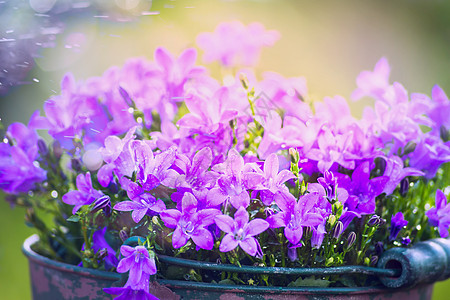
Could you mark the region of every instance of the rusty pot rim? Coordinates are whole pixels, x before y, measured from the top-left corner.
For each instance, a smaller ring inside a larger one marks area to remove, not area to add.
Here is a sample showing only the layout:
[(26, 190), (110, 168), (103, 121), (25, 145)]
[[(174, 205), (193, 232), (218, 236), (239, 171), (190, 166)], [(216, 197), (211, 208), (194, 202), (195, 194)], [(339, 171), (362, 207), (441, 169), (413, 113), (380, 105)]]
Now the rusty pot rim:
[[(174, 280), (162, 280), (155, 280), (159, 283), (172, 289), (181, 289), (192, 288), (207, 291), (229, 291), (233, 290), (251, 293), (294, 293), (305, 294), (338, 295), (367, 294), (399, 292), (419, 288), (428, 284), (419, 285), (411, 288), (390, 288), (382, 286), (350, 287), (289, 287), (271, 286), (267, 287), (263, 286), (227, 285), (198, 282)], [(30, 247), (39, 241), (39, 236), (35, 234), (26, 239), (23, 244), (22, 249), (23, 253), (29, 260), (42, 266), (68, 273), (75, 273), (83, 276), (111, 281), (111, 284), (121, 279), (122, 275), (114, 272), (103, 271), (94, 269), (86, 268), (53, 260), (39, 254)]]
[(77, 273), (83, 276), (99, 278), (107, 280), (115, 281), (120, 280), (121, 274), (82, 267), (61, 262), (53, 260), (39, 254), (33, 250), (32, 250), (31, 246), (39, 241), (39, 237), (36, 233), (25, 240), (22, 247), (22, 251), (27, 258), (35, 263), (39, 264), (43, 266), (65, 272), (72, 273)]

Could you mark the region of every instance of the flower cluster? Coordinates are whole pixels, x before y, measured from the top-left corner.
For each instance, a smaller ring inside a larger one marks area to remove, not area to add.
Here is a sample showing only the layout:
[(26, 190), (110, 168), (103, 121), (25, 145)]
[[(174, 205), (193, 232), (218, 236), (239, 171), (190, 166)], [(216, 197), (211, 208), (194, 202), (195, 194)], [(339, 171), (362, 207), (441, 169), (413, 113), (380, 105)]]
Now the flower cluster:
[[(58, 241), (70, 251), (77, 253), (83, 266), (130, 273), (125, 287), (105, 290), (121, 299), (153, 299), (148, 287), (150, 275), (158, 273), (154, 255), (162, 254), (225, 263), (270, 266), (338, 266), (348, 264), (374, 265), (383, 250), (438, 236), (448, 237), (450, 213), (445, 192), (450, 183), (449, 100), (439, 85), (433, 88), (431, 98), (422, 94), (409, 94), (401, 84), (389, 82), (390, 67), (383, 57), (372, 71), (364, 71), (357, 77), (357, 88), (351, 97), (355, 100), (368, 96), (375, 99), (374, 107), (366, 107), (361, 120), (352, 116), (347, 102), (342, 96), (326, 97), (323, 102), (310, 103), (304, 78), (287, 78), (275, 73), (265, 73), (261, 81), (250, 71), (238, 71), (235, 78), (223, 85), (209, 75), (205, 68), (196, 66), (196, 49), (186, 49), (178, 58), (163, 48), (157, 48), (152, 63), (142, 59), (128, 60), (122, 68), (112, 67), (101, 76), (77, 83), (70, 73), (61, 82), (61, 94), (45, 101), (44, 116), (34, 113), (28, 126), (16, 123), (7, 129), (5, 142), (0, 145), (0, 187), (28, 209), (41, 209), (51, 194), (51, 211), (58, 215), (56, 226), (65, 228), (85, 242), (81, 245), (61, 232)], [(205, 61), (219, 60), (223, 66), (252, 65), (262, 46), (271, 45), (279, 36), (275, 31), (267, 31), (257, 22), (246, 27), (238, 22), (220, 24), (214, 33), (205, 33), (198, 36), (199, 47), (205, 49)], [(54, 140), (51, 148), (36, 136), (35, 129), (46, 129)], [(121, 244), (131, 236), (143, 236), (145, 241), (135, 248)], [(45, 233), (51, 232), (32, 215), (30, 222)], [(170, 278), (167, 267), (159, 266), (158, 271)], [(50, 243), (48, 254), (59, 255)], [(264, 276), (257, 283), (271, 284)], [(237, 274), (228, 280), (243, 281)]]

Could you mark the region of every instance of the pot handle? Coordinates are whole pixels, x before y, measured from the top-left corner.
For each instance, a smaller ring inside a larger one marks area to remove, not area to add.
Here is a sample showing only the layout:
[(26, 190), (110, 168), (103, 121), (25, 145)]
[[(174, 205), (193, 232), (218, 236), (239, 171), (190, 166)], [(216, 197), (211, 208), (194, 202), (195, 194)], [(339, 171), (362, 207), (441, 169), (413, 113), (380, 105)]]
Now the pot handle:
[(391, 248), (383, 253), (378, 262), (378, 268), (387, 269), (400, 269), (400, 275), (395, 277), (379, 276), (379, 278), (384, 285), (391, 288), (407, 287), (423, 283), (427, 283), (444, 280), (450, 277), (450, 240), (441, 238), (429, 240), (428, 241), (420, 242), (409, 248)]

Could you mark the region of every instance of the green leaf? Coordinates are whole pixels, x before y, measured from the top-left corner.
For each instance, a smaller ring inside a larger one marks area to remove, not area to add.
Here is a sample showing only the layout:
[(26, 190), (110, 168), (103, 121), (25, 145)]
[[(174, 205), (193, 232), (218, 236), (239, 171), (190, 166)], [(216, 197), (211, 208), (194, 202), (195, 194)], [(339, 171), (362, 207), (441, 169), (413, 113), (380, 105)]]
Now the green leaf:
[(304, 279), (303, 280), (300, 276), (296, 281), (289, 282), (288, 287), (328, 287), (331, 283), (329, 280), (317, 279), (316, 280), (314, 276), (311, 276)]
[(72, 222), (78, 222), (80, 221), (80, 217), (77, 215), (74, 215), (70, 216), (67, 220), (67, 221)]
[(236, 285), (236, 283), (230, 279), (225, 279), (220, 281), (219, 280), (218, 284), (227, 285)]
[(344, 286), (349, 287), (355, 287), (358, 285), (355, 282), (354, 278), (347, 275), (344, 275), (339, 278), (339, 282), (341, 282)]

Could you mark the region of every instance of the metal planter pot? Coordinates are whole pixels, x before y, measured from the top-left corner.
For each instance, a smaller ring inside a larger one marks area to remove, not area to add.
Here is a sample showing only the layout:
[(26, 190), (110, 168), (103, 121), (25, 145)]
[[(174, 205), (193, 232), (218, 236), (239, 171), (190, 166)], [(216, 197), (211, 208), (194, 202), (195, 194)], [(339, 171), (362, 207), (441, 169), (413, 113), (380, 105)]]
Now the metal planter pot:
[[(177, 299), (328, 299), (396, 299), (420, 300), (431, 299), (434, 282), (450, 277), (450, 241), (443, 239), (437, 239), (420, 243), (413, 247), (392, 249), (388, 251), (381, 257), (377, 268), (354, 267), (342, 268), (327, 268), (325, 272), (334, 272), (333, 274), (357, 273), (378, 275), (386, 287), (359, 287), (355, 288), (339, 287), (322, 288), (316, 287), (298, 287), (294, 288), (224, 285), (172, 280), (158, 280), (151, 283), (150, 292), (162, 300)], [(113, 299), (101, 290), (106, 287), (117, 286), (122, 278), (120, 274), (89, 269), (54, 261), (40, 255), (32, 250), (31, 246), (38, 241), (38, 236), (34, 235), (27, 239), (23, 246), (23, 251), (29, 260), (33, 300), (96, 299)], [(199, 269), (238, 268), (234, 266), (218, 265), (160, 256), (160, 261), (185, 267), (194, 266)], [(267, 268), (257, 270), (258, 267), (245, 267), (239, 272), (262, 272), (266, 273), (277, 272), (278, 274), (292, 271), (281, 268)], [(300, 274), (308, 275), (321, 270), (307, 269), (290, 269)]]

